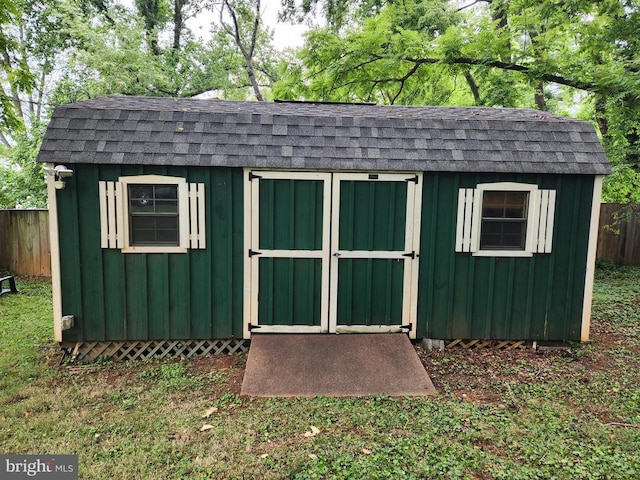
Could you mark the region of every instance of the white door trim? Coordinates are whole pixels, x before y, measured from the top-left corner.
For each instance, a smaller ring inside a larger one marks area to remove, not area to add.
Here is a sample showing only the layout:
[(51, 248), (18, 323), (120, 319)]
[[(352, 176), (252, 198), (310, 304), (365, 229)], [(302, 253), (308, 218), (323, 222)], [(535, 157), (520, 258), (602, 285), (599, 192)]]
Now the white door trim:
[[(250, 251), (261, 252), (257, 255), (251, 255), (245, 262), (245, 283), (248, 279), (249, 286), (245, 285), (244, 297), (247, 308), (244, 315), (244, 332), (245, 338), (249, 338), (251, 333), (251, 327), (256, 327), (256, 332), (265, 333), (328, 333), (329, 305), (330, 229), (331, 173), (317, 172), (271, 171), (261, 171), (253, 169), (245, 169), (245, 251), (248, 256)], [(259, 248), (260, 188), (260, 179), (312, 180), (317, 181), (323, 181), (323, 193), (322, 246), (321, 250), (289, 250), (275, 249), (271, 250)], [(259, 258), (321, 258), (322, 269), (321, 280), (321, 303), (320, 308), (321, 326), (314, 326), (260, 325), (258, 315), (259, 273)]]
[[(419, 223), (421, 207), (422, 173), (406, 173), (377, 174), (363, 173), (333, 173), (333, 182), (331, 230), (331, 266), (329, 332), (341, 333), (358, 332), (408, 332), (411, 339), (416, 337), (417, 305), (417, 279), (419, 251)], [(407, 181), (407, 201), (405, 231), (405, 249), (401, 251), (348, 251), (339, 249), (340, 184), (341, 180), (356, 181), (389, 181), (394, 182)], [(402, 260), (404, 265), (402, 317), (403, 321), (400, 325), (380, 326), (337, 326), (338, 271), (340, 258), (384, 258)], [(402, 327), (406, 325), (411, 325), (410, 331)], [(405, 256), (409, 252), (413, 252), (413, 257)], [(417, 217), (418, 221), (417, 228), (413, 225)]]

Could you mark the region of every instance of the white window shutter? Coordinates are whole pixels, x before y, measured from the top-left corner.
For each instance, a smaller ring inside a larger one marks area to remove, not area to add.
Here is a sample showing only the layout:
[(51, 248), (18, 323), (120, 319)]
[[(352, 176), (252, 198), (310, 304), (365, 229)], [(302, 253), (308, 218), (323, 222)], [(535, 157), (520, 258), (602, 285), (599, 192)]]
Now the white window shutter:
[(101, 235), (101, 248), (122, 248), (123, 242), (123, 219), (122, 196), (122, 187), (119, 182), (103, 181), (99, 181), (99, 194), (100, 200), (99, 205), (100, 213)]
[(472, 252), (472, 246), (473, 224), (475, 189), (470, 188), (459, 188), (457, 220), (456, 231), (456, 243), (455, 252)]
[(197, 249), (206, 249), (205, 226), (205, 201), (204, 184), (200, 183), (190, 183), (188, 196), (189, 200), (189, 230), (190, 248)]
[(534, 204), (538, 218), (534, 228), (534, 253), (551, 253), (552, 249), (553, 231), (555, 211), (556, 190), (539, 190), (535, 193), (537, 198)]

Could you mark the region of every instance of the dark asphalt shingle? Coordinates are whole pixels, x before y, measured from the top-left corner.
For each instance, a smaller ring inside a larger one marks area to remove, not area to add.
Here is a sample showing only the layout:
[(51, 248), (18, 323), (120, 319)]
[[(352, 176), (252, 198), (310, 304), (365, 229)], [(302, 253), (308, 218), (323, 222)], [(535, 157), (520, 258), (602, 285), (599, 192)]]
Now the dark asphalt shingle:
[(592, 124), (535, 110), (521, 109), (467, 107), (426, 107), (256, 102), (116, 96), (109, 96), (56, 108), (44, 138), (38, 159), (42, 162), (181, 165), (324, 169), (337, 170), (385, 170), (591, 174), (610, 173), (610, 166)]

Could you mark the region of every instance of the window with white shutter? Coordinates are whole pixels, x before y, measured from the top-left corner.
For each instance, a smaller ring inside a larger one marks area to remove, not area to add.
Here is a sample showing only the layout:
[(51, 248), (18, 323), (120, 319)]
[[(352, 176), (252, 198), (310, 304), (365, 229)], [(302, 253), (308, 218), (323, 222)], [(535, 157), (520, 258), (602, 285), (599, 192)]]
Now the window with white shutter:
[(154, 175), (120, 177), (117, 182), (99, 181), (101, 232), (101, 248), (114, 248), (121, 249), (123, 253), (183, 253), (190, 249), (202, 249), (206, 248), (205, 237), (205, 207), (204, 184), (186, 182), (184, 178)]
[(480, 256), (530, 256), (536, 253), (551, 253), (556, 195), (555, 190), (539, 189), (536, 185), (506, 182), (479, 184), (474, 188), (459, 188), (455, 252), (468, 252)]

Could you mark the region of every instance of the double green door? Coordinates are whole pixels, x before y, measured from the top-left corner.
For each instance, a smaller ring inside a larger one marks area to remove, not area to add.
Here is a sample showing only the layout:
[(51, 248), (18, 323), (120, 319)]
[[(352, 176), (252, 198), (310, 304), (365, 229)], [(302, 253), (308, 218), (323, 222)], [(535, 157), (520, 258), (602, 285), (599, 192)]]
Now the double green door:
[(329, 333), (406, 331), (415, 336), (417, 277), (421, 176), (415, 174), (248, 171), (245, 201), (250, 201), (247, 238), (248, 254), (246, 277), (249, 284), (248, 307), (245, 316), (245, 332)]

